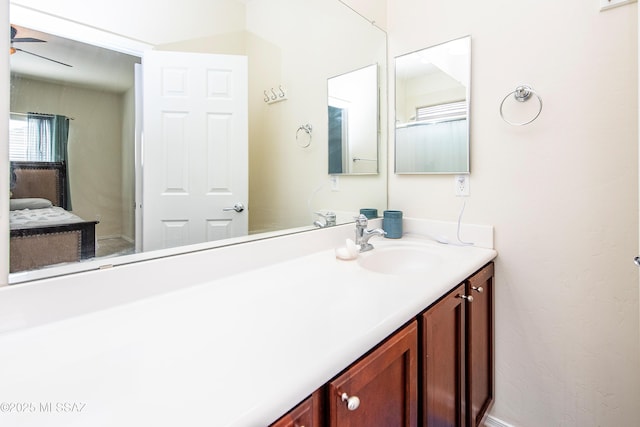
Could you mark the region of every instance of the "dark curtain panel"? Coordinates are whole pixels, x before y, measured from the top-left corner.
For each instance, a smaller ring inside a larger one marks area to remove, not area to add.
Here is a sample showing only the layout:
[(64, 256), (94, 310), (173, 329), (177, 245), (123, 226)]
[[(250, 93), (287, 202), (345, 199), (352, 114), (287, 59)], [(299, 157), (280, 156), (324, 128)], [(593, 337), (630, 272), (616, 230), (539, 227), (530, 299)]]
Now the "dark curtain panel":
[(62, 161), (66, 166), (66, 201), (66, 205), (62, 207), (67, 210), (72, 211), (70, 187), (70, 174), (68, 158), (68, 148), (69, 120), (66, 116), (54, 115), (52, 118), (52, 161)]

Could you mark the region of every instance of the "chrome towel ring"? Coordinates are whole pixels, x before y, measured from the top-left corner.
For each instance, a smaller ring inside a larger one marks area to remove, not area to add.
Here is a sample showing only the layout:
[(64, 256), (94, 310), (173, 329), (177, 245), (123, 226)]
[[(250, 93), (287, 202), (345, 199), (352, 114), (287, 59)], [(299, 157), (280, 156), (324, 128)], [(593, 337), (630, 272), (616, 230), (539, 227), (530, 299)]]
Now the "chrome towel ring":
[[(539, 94), (534, 91), (530, 86), (526, 85), (520, 85), (513, 91), (507, 94), (503, 99), (500, 105), (500, 109), (499, 109), (501, 118), (507, 123), (514, 126), (523, 126), (531, 123), (537, 119), (540, 115), (542, 111), (543, 107), (543, 103), (542, 99)], [(525, 102), (530, 99), (532, 94), (536, 96), (539, 102), (539, 109), (536, 115), (531, 119), (525, 122), (519, 123), (515, 123), (508, 120), (504, 117), (503, 109), (505, 101), (512, 95), (513, 95), (517, 102)]]
[[(299, 126), (296, 132), (296, 140), (298, 145), (302, 148), (307, 148), (311, 144), (312, 136), (312, 132), (313, 128), (312, 125), (307, 123), (303, 125)], [(299, 135), (301, 131), (305, 131), (303, 135), (307, 136), (301, 139)]]

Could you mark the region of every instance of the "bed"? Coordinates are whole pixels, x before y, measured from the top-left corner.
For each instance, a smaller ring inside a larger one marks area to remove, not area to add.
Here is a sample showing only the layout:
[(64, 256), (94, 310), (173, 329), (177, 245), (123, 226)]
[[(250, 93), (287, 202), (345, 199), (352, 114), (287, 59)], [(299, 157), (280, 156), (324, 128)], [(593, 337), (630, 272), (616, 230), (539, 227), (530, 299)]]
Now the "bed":
[(66, 166), (64, 162), (25, 162), (11, 161), (10, 235), (10, 273), (34, 269), (55, 264), (79, 261), (95, 257), (95, 227), (98, 221), (87, 221), (64, 209), (67, 200), (66, 187)]

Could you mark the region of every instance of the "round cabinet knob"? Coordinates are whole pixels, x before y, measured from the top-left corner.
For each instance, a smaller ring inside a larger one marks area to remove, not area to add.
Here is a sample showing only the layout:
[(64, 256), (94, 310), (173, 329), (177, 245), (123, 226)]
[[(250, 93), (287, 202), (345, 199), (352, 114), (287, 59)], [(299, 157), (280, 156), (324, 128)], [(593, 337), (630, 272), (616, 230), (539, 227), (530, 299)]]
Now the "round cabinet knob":
[(350, 411), (354, 411), (358, 408), (360, 404), (360, 400), (357, 396), (353, 396), (349, 397), (347, 393), (342, 393), (341, 398), (342, 402), (346, 402), (347, 408)]
[(456, 296), (459, 298), (466, 299), (469, 303), (473, 302), (473, 296), (469, 295), (460, 295), (460, 294)]
[(478, 287), (472, 286), (472, 288), (471, 289), (478, 292), (479, 293), (483, 293), (484, 291), (483, 287)]

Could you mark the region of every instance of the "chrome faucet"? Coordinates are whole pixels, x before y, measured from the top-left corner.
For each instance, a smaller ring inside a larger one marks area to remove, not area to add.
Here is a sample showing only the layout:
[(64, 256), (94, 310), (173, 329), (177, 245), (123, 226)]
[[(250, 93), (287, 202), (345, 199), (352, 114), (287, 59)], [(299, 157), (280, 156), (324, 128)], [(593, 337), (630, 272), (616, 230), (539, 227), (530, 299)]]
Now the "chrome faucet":
[(333, 212), (329, 211), (325, 213), (319, 212), (315, 212), (315, 214), (321, 217), (325, 220), (324, 223), (319, 220), (314, 221), (313, 225), (319, 228), (323, 228), (333, 226), (337, 225), (336, 224), (336, 214)]
[(365, 215), (361, 214), (356, 218), (356, 237), (355, 241), (356, 245), (360, 245), (360, 252), (370, 251), (375, 247), (371, 244), (367, 241), (373, 236), (382, 236), (387, 235), (385, 231), (381, 229), (367, 229), (368, 224), (368, 220)]

